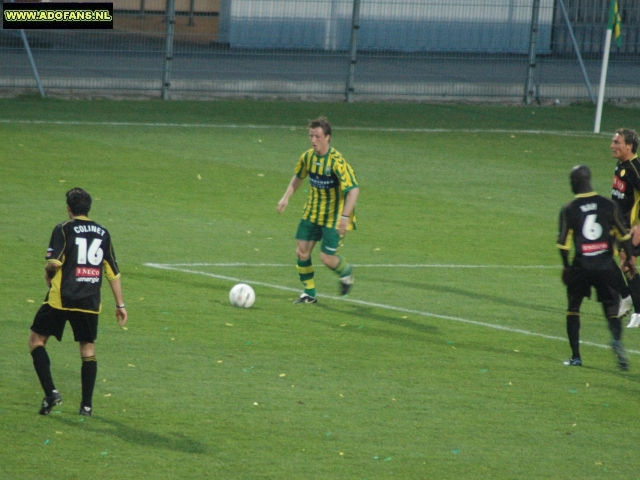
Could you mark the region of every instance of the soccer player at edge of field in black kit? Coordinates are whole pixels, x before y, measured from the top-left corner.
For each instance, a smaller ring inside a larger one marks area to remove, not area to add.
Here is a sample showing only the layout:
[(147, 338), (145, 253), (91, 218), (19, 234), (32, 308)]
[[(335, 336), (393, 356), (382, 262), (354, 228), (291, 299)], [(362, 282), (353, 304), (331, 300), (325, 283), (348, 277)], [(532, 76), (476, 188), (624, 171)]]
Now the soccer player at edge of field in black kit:
[[(638, 256), (640, 252), (640, 228), (636, 228), (640, 221), (639, 214), (640, 192), (640, 161), (636, 153), (638, 146), (638, 136), (635, 131), (628, 129), (618, 129), (614, 134), (610, 145), (613, 157), (617, 159), (617, 163), (614, 174), (612, 192), (612, 199), (618, 204), (625, 227), (631, 231), (634, 256)], [(621, 319), (633, 308), (627, 328), (636, 328), (640, 326), (640, 275), (631, 276), (629, 271), (625, 271), (627, 281), (621, 276), (620, 281), (620, 291), (622, 298), (619, 314)], [(620, 259), (622, 265), (626, 254), (620, 251)]]
[(31, 328), (29, 344), (35, 370), (45, 394), (39, 414), (48, 415), (54, 407), (63, 401), (53, 382), (48, 354), (45, 347), (50, 335), (61, 341), (67, 319), (71, 325), (75, 340), (79, 345), (82, 363), (81, 370), (82, 397), (79, 414), (85, 416), (92, 416), (92, 399), (97, 373), (97, 364), (94, 345), (98, 331), (98, 316), (101, 310), (100, 292), (103, 271), (109, 282), (115, 301), (115, 317), (120, 327), (126, 323), (128, 316), (123, 300), (120, 275), (109, 232), (103, 227), (87, 217), (92, 204), (91, 195), (81, 188), (73, 188), (66, 193), (67, 209), (70, 220), (58, 224), (53, 230), (46, 256), (45, 279), (49, 289), (43, 304), (36, 314)]
[[(616, 203), (595, 193), (591, 186), (591, 172), (587, 166), (581, 165), (573, 168), (570, 174), (571, 189), (575, 195), (574, 200), (564, 205), (560, 213), (557, 246), (560, 250), (563, 263), (562, 281), (567, 286), (568, 310), (566, 318), (567, 332), (573, 356), (563, 364), (570, 366), (582, 366), (582, 361), (579, 348), (580, 307), (584, 297), (591, 297), (591, 286), (596, 289), (598, 300), (602, 305), (612, 337), (611, 345), (622, 370), (628, 370), (628, 360), (621, 342), (622, 328), (618, 314), (620, 299), (618, 288), (619, 284), (620, 271), (613, 258), (614, 238), (628, 254), (623, 266), (629, 269), (631, 273), (636, 274), (635, 259), (631, 254), (632, 247), (631, 238), (624, 225)], [(574, 257), (571, 266), (568, 260), (572, 242), (574, 247)]]
[(310, 183), (310, 190), (296, 234), (297, 246), (297, 269), (300, 280), (304, 286), (304, 291), (294, 303), (312, 304), (317, 302), (311, 253), (316, 243), (321, 240), (320, 260), (340, 277), (339, 288), (340, 295), (347, 295), (352, 287), (354, 280), (351, 266), (339, 253), (343, 238), (347, 231), (355, 229), (355, 207), (359, 192), (357, 181), (353, 170), (338, 151), (330, 146), (332, 127), (326, 118), (320, 117), (309, 123), (308, 130), (312, 148), (301, 155), (294, 170), (294, 174), (284, 194), (277, 205), (277, 212), (282, 215), (288, 204), (290, 198), (301, 185), (304, 179), (309, 175)]

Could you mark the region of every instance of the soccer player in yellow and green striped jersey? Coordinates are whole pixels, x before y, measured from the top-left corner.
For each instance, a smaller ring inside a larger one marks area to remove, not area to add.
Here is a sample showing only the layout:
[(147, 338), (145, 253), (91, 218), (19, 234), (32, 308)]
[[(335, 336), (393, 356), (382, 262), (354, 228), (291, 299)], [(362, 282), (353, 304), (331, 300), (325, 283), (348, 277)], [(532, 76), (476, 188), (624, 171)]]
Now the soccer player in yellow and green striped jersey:
[(305, 178), (309, 177), (311, 187), (296, 234), (297, 246), (297, 269), (300, 279), (304, 286), (304, 291), (296, 303), (317, 303), (311, 254), (316, 242), (321, 241), (320, 260), (340, 277), (340, 295), (347, 295), (354, 282), (352, 268), (339, 253), (343, 238), (347, 231), (355, 229), (355, 206), (359, 193), (359, 189), (354, 171), (338, 151), (331, 147), (331, 126), (326, 118), (321, 117), (309, 123), (309, 136), (313, 148), (301, 155), (295, 168), (295, 173), (277, 207), (278, 213), (283, 213), (287, 206), (292, 195), (302, 184)]

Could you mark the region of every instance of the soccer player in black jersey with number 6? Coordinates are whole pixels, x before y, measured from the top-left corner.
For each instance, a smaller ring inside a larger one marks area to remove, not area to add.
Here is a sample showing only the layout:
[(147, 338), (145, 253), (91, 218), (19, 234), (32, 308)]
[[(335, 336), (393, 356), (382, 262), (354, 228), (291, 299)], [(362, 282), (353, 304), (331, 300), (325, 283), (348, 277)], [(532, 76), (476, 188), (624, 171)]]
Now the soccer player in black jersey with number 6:
[(79, 415), (92, 416), (92, 399), (97, 373), (97, 364), (94, 345), (98, 331), (98, 316), (101, 311), (100, 291), (103, 271), (108, 280), (115, 299), (115, 317), (121, 327), (125, 324), (128, 316), (123, 300), (119, 271), (109, 232), (103, 227), (87, 218), (91, 205), (91, 195), (82, 189), (75, 187), (66, 193), (67, 209), (70, 220), (57, 225), (53, 230), (46, 256), (45, 279), (49, 289), (43, 304), (35, 316), (29, 338), (29, 345), (35, 369), (45, 394), (39, 414), (48, 415), (55, 405), (61, 404), (62, 399), (53, 382), (46, 344), (51, 335), (61, 341), (67, 319), (71, 325), (75, 341), (79, 343), (82, 362), (81, 373), (82, 394)]
[[(581, 165), (573, 168), (570, 174), (571, 188), (576, 195), (574, 200), (565, 205), (561, 208), (557, 245), (560, 251), (564, 267), (562, 274), (562, 282), (567, 286), (568, 310), (566, 319), (567, 331), (573, 357), (564, 364), (571, 366), (582, 366), (582, 361), (579, 348), (580, 308), (583, 298), (591, 296), (591, 286), (596, 289), (598, 301), (602, 304), (612, 338), (611, 344), (621, 369), (628, 370), (628, 360), (621, 342), (621, 324), (618, 314), (620, 299), (618, 288), (620, 272), (613, 258), (614, 238), (623, 247), (627, 255), (624, 265), (632, 274), (636, 274), (635, 259), (631, 254), (632, 247), (630, 235), (624, 225), (616, 203), (595, 193), (590, 185), (591, 173), (587, 166)], [(570, 265), (569, 254), (573, 243), (574, 257)]]

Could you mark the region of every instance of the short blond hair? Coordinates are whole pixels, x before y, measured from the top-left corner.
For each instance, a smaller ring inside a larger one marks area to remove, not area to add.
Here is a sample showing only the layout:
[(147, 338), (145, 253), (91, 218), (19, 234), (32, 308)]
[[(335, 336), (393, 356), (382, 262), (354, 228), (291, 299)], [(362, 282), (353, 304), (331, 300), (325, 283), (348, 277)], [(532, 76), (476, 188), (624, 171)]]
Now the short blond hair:
[(632, 153), (636, 154), (637, 150), (639, 141), (638, 134), (634, 130), (625, 128), (617, 129), (615, 133), (623, 137), (624, 141), (626, 145), (632, 145)]

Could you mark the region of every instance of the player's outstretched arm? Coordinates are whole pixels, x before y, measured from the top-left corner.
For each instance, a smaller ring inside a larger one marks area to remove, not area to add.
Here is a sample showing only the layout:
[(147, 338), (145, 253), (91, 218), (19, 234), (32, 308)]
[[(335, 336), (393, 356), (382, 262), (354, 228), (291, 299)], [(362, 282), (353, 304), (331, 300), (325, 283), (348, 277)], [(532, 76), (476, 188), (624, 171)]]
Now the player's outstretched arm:
[(633, 278), (637, 274), (636, 265), (636, 257), (633, 256), (633, 244), (630, 238), (629, 240), (621, 243), (622, 248), (625, 255), (621, 255), (621, 266), (623, 269), (628, 269), (629, 273), (629, 278)]
[(629, 271), (631, 279), (632, 278), (637, 274), (636, 261), (636, 257), (632, 257), (634, 256), (628, 258), (625, 264)]
[(640, 227), (637, 225), (630, 229), (630, 232), (632, 236), (632, 242), (634, 246), (640, 245)]
[(54, 277), (57, 271), (60, 267), (61, 266), (57, 264), (52, 262), (47, 262), (44, 268), (44, 274), (45, 282), (50, 289), (51, 285), (51, 281)]
[[(124, 326), (126, 323), (128, 318), (128, 314), (124, 306), (124, 302), (122, 292), (121, 282), (120, 277), (110, 281), (110, 286), (112, 290), (116, 304), (115, 314), (116, 320), (120, 326)], [(118, 308), (119, 305), (123, 308)]]
[(348, 191), (343, 209), (342, 215), (339, 222), (338, 231), (340, 235), (345, 235), (349, 221), (348, 217), (352, 214), (356, 204), (359, 193), (359, 187), (356, 187)]
[(559, 250), (563, 264), (563, 269), (561, 277), (564, 285), (568, 285), (570, 275), (571, 271), (571, 267), (569, 261), (569, 251), (567, 250), (561, 249)]
[(303, 180), (294, 175), (291, 180), (283, 196), (278, 203), (277, 208), (278, 213), (281, 214), (283, 213), (287, 206), (290, 198), (301, 185)]

